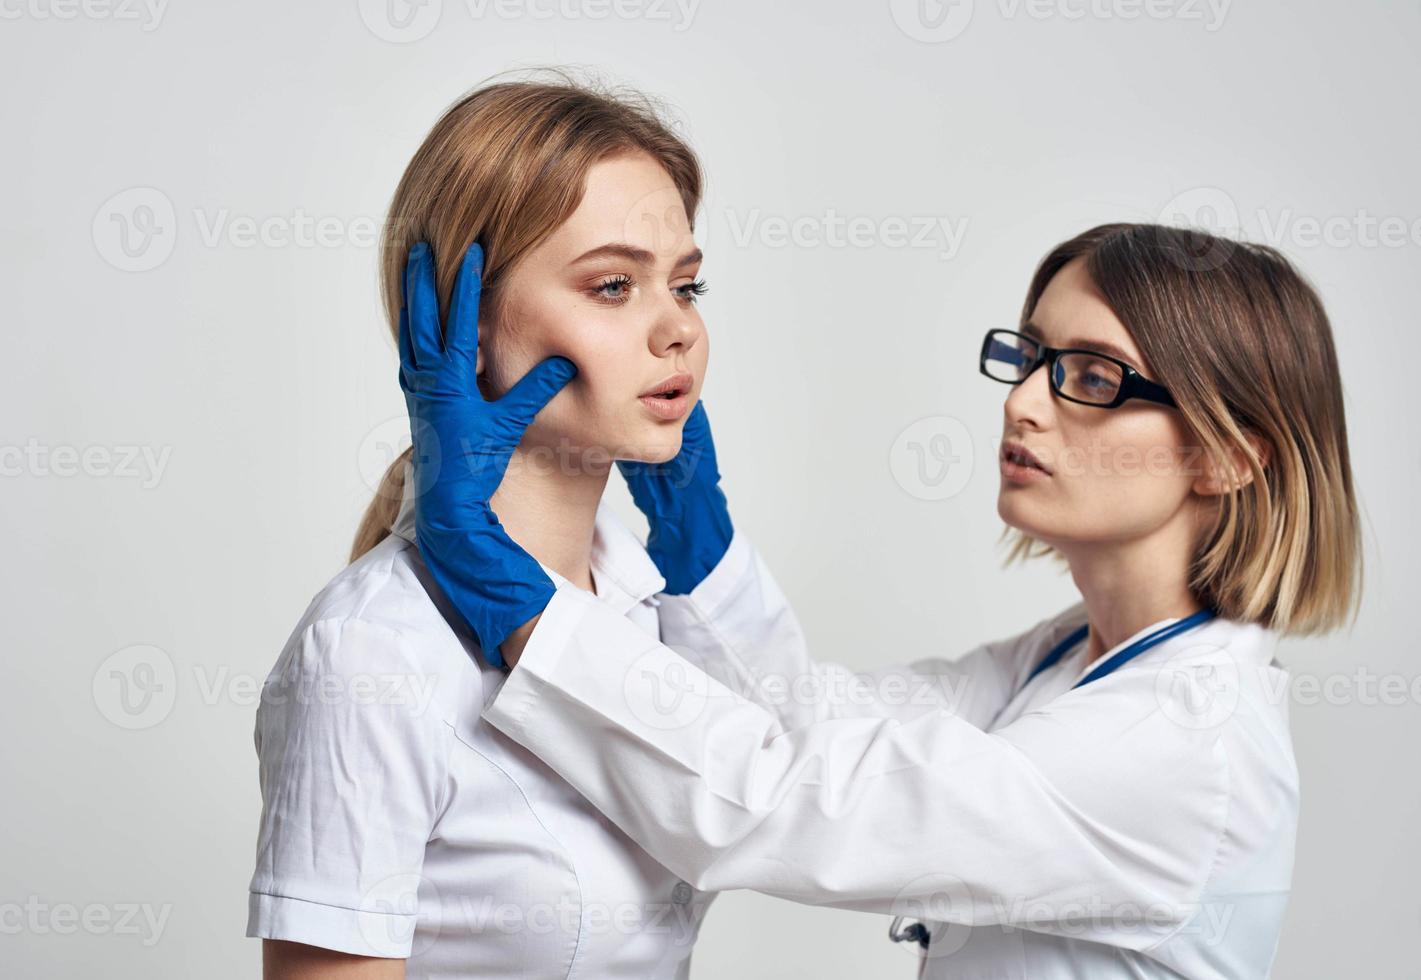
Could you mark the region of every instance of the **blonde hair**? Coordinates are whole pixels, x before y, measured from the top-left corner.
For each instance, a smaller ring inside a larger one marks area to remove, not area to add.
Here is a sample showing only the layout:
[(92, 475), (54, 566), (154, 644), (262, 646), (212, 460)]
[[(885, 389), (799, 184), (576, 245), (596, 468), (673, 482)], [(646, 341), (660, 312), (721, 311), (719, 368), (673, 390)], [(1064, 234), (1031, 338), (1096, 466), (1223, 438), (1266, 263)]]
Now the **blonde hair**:
[[(687, 217), (693, 224), (702, 189), (702, 171), (692, 148), (674, 132), (651, 100), (635, 92), (605, 89), (558, 72), (556, 80), (503, 82), (475, 89), (446, 110), (415, 153), (396, 190), (381, 236), (381, 294), (392, 334), (397, 336), (403, 274), (409, 248), (418, 241), (427, 241), (434, 255), (441, 312), (446, 311), (462, 256), (476, 239), (485, 252), (480, 322), (497, 319), (500, 285), (517, 262), (569, 218), (582, 201), (587, 173), (599, 161), (625, 153), (646, 153), (666, 170), (680, 194)], [(356, 533), (349, 560), (354, 561), (386, 537), (402, 500), (407, 449), (386, 471)]]
[[(1317, 293), (1276, 249), (1187, 230), (1147, 224), (1105, 224), (1055, 247), (1035, 270), (1020, 320), (1025, 325), (1051, 279), (1069, 262), (1083, 257), (1088, 275), (1131, 334), (1211, 460), (1245, 459), (1253, 479), (1225, 494), (1191, 561), (1190, 581), (1195, 597), (1227, 618), (1262, 624), (1289, 634), (1310, 634), (1335, 628), (1355, 614), (1361, 583), (1360, 527), (1349, 457), (1342, 388), (1330, 324)], [(1053, 552), (1050, 547), (1021, 533), (1015, 539), (1007, 560)], [(1250, 437), (1261, 441), (1263, 453), (1256, 452)]]

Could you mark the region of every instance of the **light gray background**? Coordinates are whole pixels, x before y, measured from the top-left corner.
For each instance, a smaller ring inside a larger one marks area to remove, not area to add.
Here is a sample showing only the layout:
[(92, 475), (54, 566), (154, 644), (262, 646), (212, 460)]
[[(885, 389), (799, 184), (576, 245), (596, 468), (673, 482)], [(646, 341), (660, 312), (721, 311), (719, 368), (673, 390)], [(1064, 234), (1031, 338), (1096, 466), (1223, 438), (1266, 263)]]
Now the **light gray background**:
[[(5, 814), (0, 856), (0, 971), (12, 976), (247, 977), (258, 971), (259, 943), (242, 937), (259, 803), (252, 732), (256, 690), (311, 595), (339, 568), (403, 412), (394, 353), (377, 305), (373, 232), (406, 162), (442, 108), (491, 73), (536, 64), (588, 65), (668, 100), (703, 156), (711, 184), (699, 225), (711, 290), (703, 305), (715, 349), (707, 389), (735, 518), (771, 559), (821, 655), (867, 667), (1003, 636), (1073, 601), (1069, 581), (1049, 565), (1003, 571), (994, 504), (1002, 390), (975, 374), (981, 331), (1014, 321), (1033, 263), (1055, 242), (1102, 219), (1166, 220), (1232, 227), (1283, 247), (1319, 286), (1332, 314), (1347, 387), (1354, 466), (1367, 522), (1368, 575), (1362, 615), (1351, 633), (1286, 645), (1304, 800), (1295, 889), (1275, 975), (1409, 977), (1418, 922), (1416, 580), (1415, 330), (1421, 250), (1416, 2), (1021, 0), (789, 3), (566, 0), (293, 3), (174, 0), (162, 7), (0, 0), (4, 321), (0, 413), (4, 707), (0, 759)], [(697, 977), (909, 977), (914, 957), (884, 939), (886, 919), (730, 894), (713, 907), (695, 957)]]

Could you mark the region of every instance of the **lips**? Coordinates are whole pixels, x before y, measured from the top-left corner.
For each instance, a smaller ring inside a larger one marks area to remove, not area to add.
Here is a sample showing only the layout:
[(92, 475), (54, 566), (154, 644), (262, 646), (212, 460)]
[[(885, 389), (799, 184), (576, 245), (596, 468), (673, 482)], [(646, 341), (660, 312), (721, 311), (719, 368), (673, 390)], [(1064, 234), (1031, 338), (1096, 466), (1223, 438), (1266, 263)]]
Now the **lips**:
[(691, 403), (689, 398), (695, 379), (687, 372), (678, 372), (639, 395), (638, 399), (641, 403), (654, 418), (662, 422), (678, 422), (690, 411)]
[(640, 394), (638, 398), (660, 398), (668, 400), (673, 400), (689, 392), (694, 384), (694, 379), (689, 373), (679, 372)]
[(1023, 445), (1017, 442), (1004, 442), (1001, 451), (1001, 459), (1007, 463), (1024, 468), (1036, 470), (1049, 475), (1051, 471), (1033, 454)]

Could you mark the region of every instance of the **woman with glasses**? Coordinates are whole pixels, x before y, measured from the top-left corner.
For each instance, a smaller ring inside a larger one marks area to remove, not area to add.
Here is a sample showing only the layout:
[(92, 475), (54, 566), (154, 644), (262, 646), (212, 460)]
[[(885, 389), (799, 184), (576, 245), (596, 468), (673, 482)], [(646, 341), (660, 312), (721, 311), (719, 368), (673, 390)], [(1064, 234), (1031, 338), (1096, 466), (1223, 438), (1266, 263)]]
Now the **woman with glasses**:
[[(626, 476), (651, 525), (650, 549), (669, 583), (660, 605), (661, 644), (632, 628), (579, 589), (526, 579), (518, 592), (485, 586), (462, 613), (488, 627), (513, 669), (484, 717), (545, 761), (649, 853), (701, 890), (749, 888), (796, 901), (899, 915), (889, 933), (923, 946), (922, 976), (966, 978), (1264, 977), (1271, 966), (1290, 888), (1299, 795), (1286, 706), (1287, 675), (1273, 658), (1280, 635), (1322, 632), (1342, 625), (1356, 605), (1360, 547), (1339, 375), (1329, 323), (1315, 293), (1276, 250), (1156, 226), (1107, 224), (1054, 248), (1033, 276), (1018, 329), (989, 331), (980, 350), (980, 371), (1006, 388), (998, 513), (1016, 535), (1013, 555), (1054, 554), (1067, 564), (1082, 601), (1018, 634), (951, 660), (928, 660), (863, 676), (811, 659), (789, 604), (742, 533), (731, 531), (703, 410), (693, 413), (682, 452), (666, 466), (628, 466)], [(480, 535), (458, 537), (470, 581), (480, 580)]]

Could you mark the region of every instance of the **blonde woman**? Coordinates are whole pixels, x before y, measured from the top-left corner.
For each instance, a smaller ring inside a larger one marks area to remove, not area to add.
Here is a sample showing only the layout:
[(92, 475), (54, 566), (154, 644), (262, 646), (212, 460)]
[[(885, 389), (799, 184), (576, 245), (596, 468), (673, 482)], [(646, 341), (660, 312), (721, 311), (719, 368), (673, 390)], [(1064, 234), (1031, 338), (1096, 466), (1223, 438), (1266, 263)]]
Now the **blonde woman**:
[[(487, 652), (442, 595), (440, 562), (422, 561), (414, 543), (425, 522), (407, 454), (392, 466), (360, 529), (349, 564), (311, 603), (266, 682), (256, 725), (263, 805), (247, 933), (263, 938), (267, 977), (683, 977), (709, 895), (685, 883), (623, 834), (550, 768), (481, 720), (483, 706), (503, 681), (495, 642)], [(695, 300), (703, 288), (691, 225), (702, 187), (694, 153), (641, 100), (564, 84), (506, 83), (477, 90), (448, 109), (418, 149), (395, 193), (383, 242), (383, 291), (404, 358), (401, 382), (413, 397), (484, 403), (517, 423), (515, 439), (494, 451), (503, 483), (492, 503), (497, 531), (519, 541), (534, 569), (589, 593), (651, 641), (659, 632), (655, 595), (665, 583), (641, 544), (599, 501), (614, 459), (664, 460), (679, 451), (681, 427), (704, 382), (708, 344)], [(449, 431), (441, 444), (416, 411), (414, 435), (426, 479), (442, 463), (441, 484), (479, 476), (478, 453)], [(477, 352), (456, 336), (429, 344), (422, 328), (445, 312), (457, 320), (481, 312), (486, 331)], [(560, 403), (527, 426), (538, 405), (565, 383)], [(580, 371), (570, 384), (565, 360), (540, 361), (551, 353), (573, 358)]]
[[(982, 374), (1009, 386), (1004, 403), (998, 515), (1019, 534), (1018, 551), (1055, 553), (1068, 567), (1082, 601), (1017, 635), (952, 660), (927, 660), (862, 678), (810, 658), (792, 611), (744, 536), (730, 531), (713, 472), (681, 464), (633, 472), (633, 486), (664, 549), (685, 558), (674, 528), (697, 527), (698, 552), (680, 594), (661, 598), (662, 643), (633, 628), (574, 585), (540, 590), (537, 611), (463, 592), (464, 614), (513, 625), (504, 653), (514, 668), (483, 717), (546, 761), (658, 860), (700, 889), (750, 888), (796, 901), (917, 917), (890, 930), (923, 946), (922, 976), (964, 978), (1247, 978), (1269, 973), (1290, 889), (1299, 795), (1285, 702), (1286, 675), (1273, 657), (1280, 635), (1325, 632), (1345, 622), (1358, 596), (1359, 542), (1341, 388), (1330, 327), (1316, 294), (1277, 251), (1150, 225), (1102, 225), (1054, 248), (1035, 272), (1017, 328), (987, 332), (978, 355)], [(466, 577), (476, 578), (483, 552), (476, 538), (460, 537)], [(893, 587), (889, 568), (874, 583)]]

